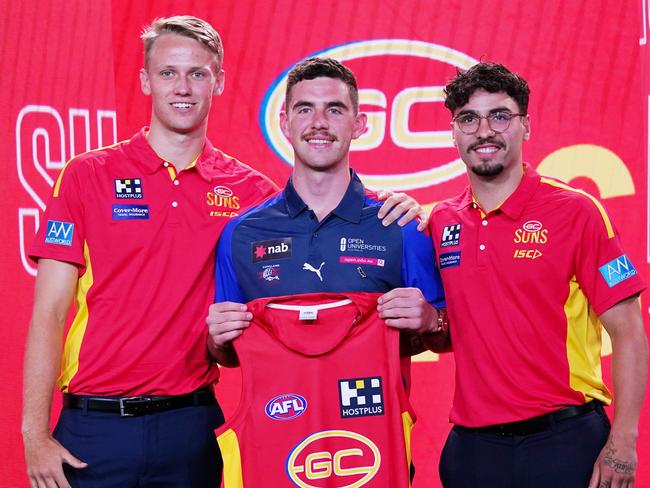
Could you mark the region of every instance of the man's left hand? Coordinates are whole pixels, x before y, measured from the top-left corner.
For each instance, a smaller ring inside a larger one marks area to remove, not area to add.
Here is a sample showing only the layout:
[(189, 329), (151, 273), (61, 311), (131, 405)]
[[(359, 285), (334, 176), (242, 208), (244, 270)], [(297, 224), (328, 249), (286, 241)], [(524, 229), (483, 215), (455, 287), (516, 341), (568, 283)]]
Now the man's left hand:
[(437, 328), (437, 313), (434, 307), (426, 301), (422, 293), (418, 288), (396, 288), (379, 297), (378, 302), (378, 308), (379, 316), (383, 319), (387, 325), (398, 329), (409, 330), (420, 334), (434, 332)]
[(611, 434), (595, 463), (590, 482), (587, 488), (632, 488), (634, 484), (638, 460), (636, 448), (636, 436), (626, 440), (624, 436), (618, 436)]
[(399, 227), (403, 226), (415, 218), (419, 219), (417, 230), (422, 231), (426, 228), (428, 216), (426, 212), (416, 200), (404, 193), (395, 193), (383, 190), (376, 193), (378, 199), (384, 202), (378, 213), (378, 218), (382, 219), (382, 224), (387, 227), (396, 220)]

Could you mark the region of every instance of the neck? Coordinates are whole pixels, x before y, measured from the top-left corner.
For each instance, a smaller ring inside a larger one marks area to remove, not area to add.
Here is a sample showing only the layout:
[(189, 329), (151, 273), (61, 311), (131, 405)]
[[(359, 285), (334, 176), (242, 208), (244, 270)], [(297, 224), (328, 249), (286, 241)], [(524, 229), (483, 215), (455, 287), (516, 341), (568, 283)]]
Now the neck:
[(508, 169), (504, 169), (499, 175), (492, 177), (486, 177), (477, 175), (468, 169), (468, 175), (472, 191), (474, 196), (485, 213), (491, 212), (504, 202), (517, 188), (523, 176), (523, 164), (513, 165)]
[(316, 171), (303, 167), (305, 166), (296, 165), (293, 172), (292, 181), (297, 193), (306, 204), (316, 215), (319, 221), (326, 217), (330, 212), (336, 208), (341, 201), (348, 187), (351, 178), (348, 165), (343, 165), (332, 170), (324, 171)]
[(147, 139), (149, 144), (159, 157), (173, 164), (178, 171), (187, 167), (201, 152), (205, 144), (207, 127), (205, 125), (198, 130), (193, 131), (186, 134), (174, 132), (153, 122), (147, 134)]

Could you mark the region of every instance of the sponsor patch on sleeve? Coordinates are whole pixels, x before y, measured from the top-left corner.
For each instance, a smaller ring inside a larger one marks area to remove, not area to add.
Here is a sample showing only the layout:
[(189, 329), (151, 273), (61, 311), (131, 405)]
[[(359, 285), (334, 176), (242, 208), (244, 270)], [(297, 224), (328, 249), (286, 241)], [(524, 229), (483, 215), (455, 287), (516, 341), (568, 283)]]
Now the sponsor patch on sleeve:
[(149, 205), (123, 204), (112, 204), (112, 220), (149, 220)]
[(45, 237), (45, 243), (68, 246), (72, 246), (72, 242), (74, 231), (74, 225), (73, 223), (50, 220), (48, 219)]
[(626, 254), (624, 254), (615, 259), (598, 268), (601, 274), (610, 288), (624, 281), (637, 274), (637, 272)]
[(461, 251), (456, 251), (454, 252), (444, 253), (440, 254), (439, 263), (439, 267), (441, 270), (446, 268), (460, 266)]

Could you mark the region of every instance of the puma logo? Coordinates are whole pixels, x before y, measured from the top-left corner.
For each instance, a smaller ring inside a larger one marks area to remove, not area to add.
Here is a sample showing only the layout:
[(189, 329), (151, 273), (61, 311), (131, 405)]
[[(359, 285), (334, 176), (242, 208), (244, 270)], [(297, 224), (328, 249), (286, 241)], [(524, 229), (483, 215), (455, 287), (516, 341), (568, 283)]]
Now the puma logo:
[(310, 271), (316, 273), (316, 274), (322, 283), (323, 279), (321, 274), (321, 270), (325, 263), (323, 261), (317, 269), (312, 266), (312, 265), (308, 263), (304, 263), (302, 269)]

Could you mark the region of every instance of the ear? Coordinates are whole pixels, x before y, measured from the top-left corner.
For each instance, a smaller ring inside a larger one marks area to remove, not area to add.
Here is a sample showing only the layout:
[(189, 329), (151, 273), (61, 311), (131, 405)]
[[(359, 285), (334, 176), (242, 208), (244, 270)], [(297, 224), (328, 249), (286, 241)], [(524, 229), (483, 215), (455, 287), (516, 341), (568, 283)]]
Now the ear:
[(367, 125), (367, 114), (362, 112), (361, 112), (356, 115), (352, 135), (352, 139), (357, 139), (365, 133)]
[(523, 135), (523, 140), (527, 141), (530, 139), (531, 129), (530, 122), (530, 118), (528, 114), (524, 117), (522, 117), (522, 123), (524, 127), (525, 131)]
[(225, 71), (221, 68), (218, 73), (216, 75), (216, 82), (213, 91), (213, 96), (218, 96), (222, 94), (225, 86)]
[(289, 125), (288, 116), (285, 110), (280, 111), (280, 127), (282, 132), (285, 136), (286, 138), (290, 140)]
[(141, 68), (139, 74), (141, 85), (141, 89), (143, 93), (144, 94), (148, 96), (151, 95), (151, 90), (149, 78), (148, 74), (145, 68)]

